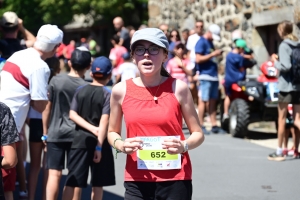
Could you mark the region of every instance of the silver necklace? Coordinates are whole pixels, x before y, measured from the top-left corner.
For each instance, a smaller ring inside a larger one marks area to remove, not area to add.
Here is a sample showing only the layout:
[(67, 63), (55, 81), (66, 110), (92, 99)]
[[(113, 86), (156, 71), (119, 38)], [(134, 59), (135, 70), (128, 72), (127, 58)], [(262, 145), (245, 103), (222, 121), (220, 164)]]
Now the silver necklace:
[(149, 88), (144, 84), (146, 87), (150, 92), (153, 97), (153, 100), (156, 101), (158, 100), (158, 97), (156, 95), (160, 87), (162, 79), (164, 78), (162, 77), (159, 83), (159, 85), (155, 93), (155, 95), (153, 95), (150, 89), (151, 88)]

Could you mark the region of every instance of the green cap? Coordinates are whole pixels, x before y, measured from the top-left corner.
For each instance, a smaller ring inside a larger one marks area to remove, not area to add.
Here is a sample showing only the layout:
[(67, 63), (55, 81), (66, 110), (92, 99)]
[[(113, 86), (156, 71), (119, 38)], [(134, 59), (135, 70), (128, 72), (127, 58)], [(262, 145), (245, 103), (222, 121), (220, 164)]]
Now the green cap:
[(237, 39), (235, 43), (236, 47), (241, 48), (242, 48), (246, 51), (248, 52), (249, 51), (249, 47), (248, 49), (246, 41), (242, 39), (238, 39), (238, 41)]

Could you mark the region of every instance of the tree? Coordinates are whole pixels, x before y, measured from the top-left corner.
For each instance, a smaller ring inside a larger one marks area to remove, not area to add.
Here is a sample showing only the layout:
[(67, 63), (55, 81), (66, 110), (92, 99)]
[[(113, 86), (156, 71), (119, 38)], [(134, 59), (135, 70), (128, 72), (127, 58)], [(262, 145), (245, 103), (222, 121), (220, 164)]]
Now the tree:
[(33, 31), (37, 31), (40, 26), (47, 23), (55, 24), (59, 26), (62, 26), (70, 22), (75, 14), (91, 14), (97, 16), (101, 15), (103, 21), (109, 23), (116, 16), (121, 16), (124, 20), (126, 25), (133, 25), (136, 27), (148, 20), (147, 0), (5, 0), (2, 4), (2, 8), (0, 12), (1, 16), (6, 11), (13, 11), (17, 13), (19, 17), (23, 19), (25, 27)]

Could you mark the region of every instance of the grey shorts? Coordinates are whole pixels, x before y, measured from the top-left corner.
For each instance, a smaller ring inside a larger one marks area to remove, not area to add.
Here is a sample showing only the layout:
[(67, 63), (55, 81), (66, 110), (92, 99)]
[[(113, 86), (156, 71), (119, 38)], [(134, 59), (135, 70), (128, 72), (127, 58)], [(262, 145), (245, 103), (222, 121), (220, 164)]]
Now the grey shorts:
[(300, 104), (300, 91), (293, 91), (289, 92), (279, 92), (278, 98), (278, 102), (281, 103), (296, 104)]

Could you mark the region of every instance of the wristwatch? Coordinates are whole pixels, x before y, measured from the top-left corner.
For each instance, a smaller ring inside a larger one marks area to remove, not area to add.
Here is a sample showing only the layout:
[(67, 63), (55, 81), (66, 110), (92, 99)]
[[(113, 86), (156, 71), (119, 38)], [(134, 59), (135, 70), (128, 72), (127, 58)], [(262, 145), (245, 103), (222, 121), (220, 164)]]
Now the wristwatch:
[(183, 141), (184, 151), (181, 153), (186, 153), (188, 150), (188, 145), (186, 141)]

